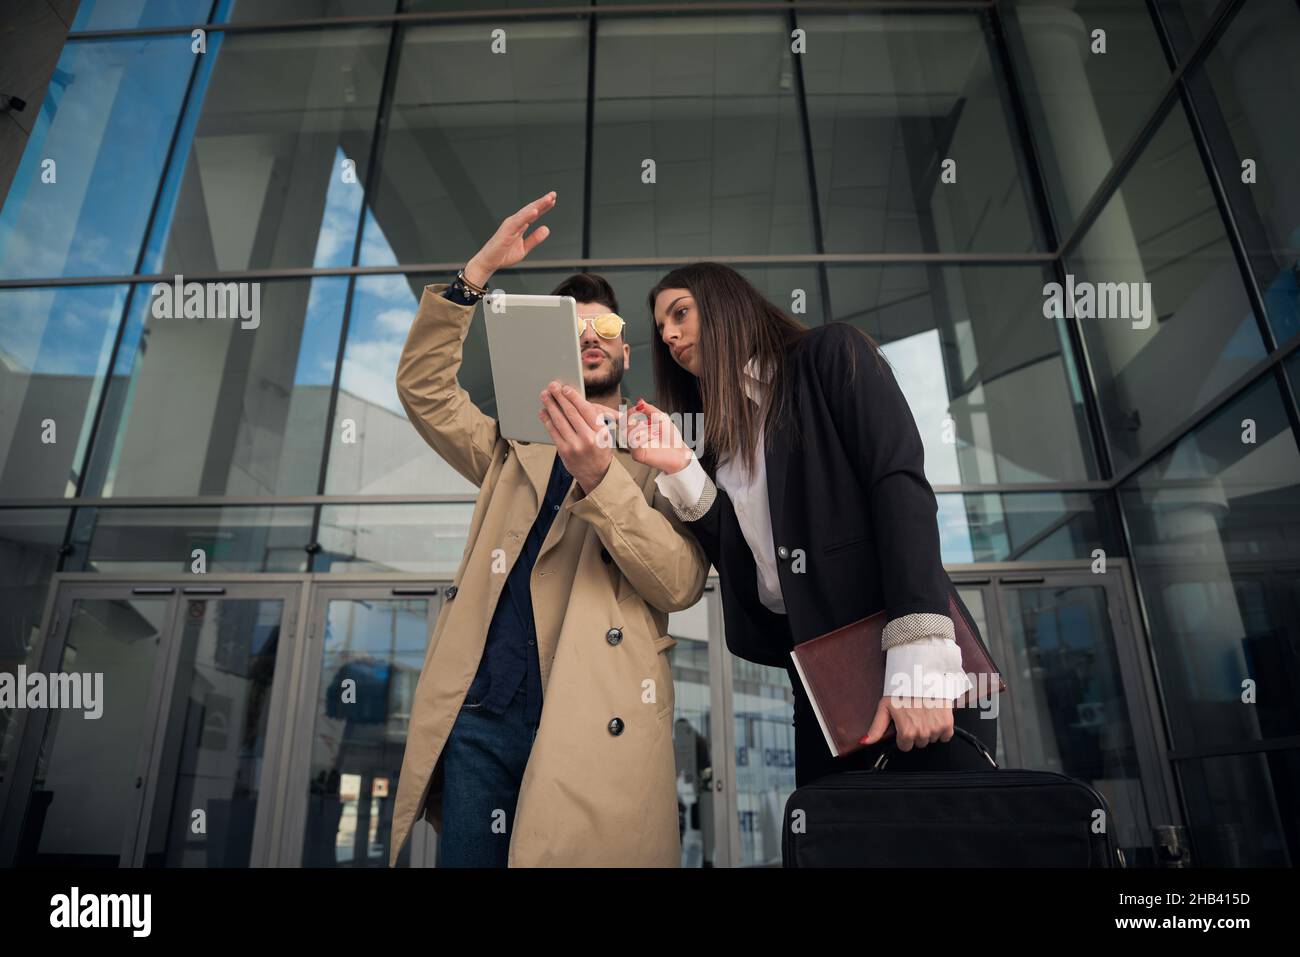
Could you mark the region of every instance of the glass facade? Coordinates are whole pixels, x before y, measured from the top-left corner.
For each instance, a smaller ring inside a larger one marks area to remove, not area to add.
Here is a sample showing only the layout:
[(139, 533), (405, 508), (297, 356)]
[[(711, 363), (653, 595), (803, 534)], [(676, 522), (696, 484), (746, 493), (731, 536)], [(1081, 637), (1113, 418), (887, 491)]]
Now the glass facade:
[[(1300, 127), (1293, 122), (1300, 12), (1292, 0), (1092, 0), (728, 8), (454, 0), (82, 0), (0, 217), (0, 671), (99, 669), (131, 684), (133, 708), (92, 729), (0, 707), (0, 863), (383, 866), (413, 689), (439, 603), (464, 551), (477, 491), (418, 438), (395, 395), (395, 366), (424, 286), (447, 279), (522, 202), (557, 189), (547, 243), (492, 286), (543, 295), (579, 268), (603, 274), (615, 287), (633, 353), (624, 395), (653, 397), (647, 291), (673, 265), (701, 258), (728, 262), (805, 325), (849, 321), (881, 342), (918, 423), (937, 506), (944, 561), (1018, 695), (1004, 713), (998, 761), (1078, 776), (1106, 795), (1131, 864), (1159, 865), (1152, 828), (1179, 827), (1194, 865), (1294, 865), (1300, 855), (1300, 532)], [(794, 783), (787, 677), (726, 654), (717, 589), (672, 621), (683, 864), (744, 867), (779, 863), (782, 806)], [(176, 275), (256, 298), (258, 313), (206, 319), (165, 308)], [(459, 380), (482, 410), (495, 412), (486, 338), (473, 323)], [(99, 762), (84, 778), (106, 809), (97, 829), (65, 816), (73, 769), (91, 751)], [(377, 689), (383, 705), (354, 720), (332, 708), (331, 687), (348, 674)], [(432, 864), (437, 847), (417, 829), (401, 863)], [(212, 814), (204, 841), (184, 827), (197, 802)]]

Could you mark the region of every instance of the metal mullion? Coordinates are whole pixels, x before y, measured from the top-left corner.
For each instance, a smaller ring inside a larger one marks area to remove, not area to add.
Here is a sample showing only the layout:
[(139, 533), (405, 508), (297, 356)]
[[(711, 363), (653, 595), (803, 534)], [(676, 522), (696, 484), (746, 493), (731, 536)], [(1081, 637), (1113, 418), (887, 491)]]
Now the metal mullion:
[(266, 583), (275, 587), (263, 594), (257, 587), (237, 589), (228, 597), (238, 601), (278, 601), (282, 603), (279, 625), (283, 639), (279, 642), (274, 657), (271, 683), (267, 690), (266, 725), (263, 742), (264, 758), (260, 766), (253, 835), (249, 850), (251, 867), (275, 867), (277, 846), (275, 841), (279, 828), (282, 809), (280, 801), (285, 782), (278, 776), (282, 766), (281, 756), (290, 746), (289, 731), (293, 722), (292, 702), (294, 689), (292, 682), (294, 659), (301, 629), (303, 597), (309, 589), (300, 581), (288, 584)]
[[(373, 204), (380, 181), (380, 168), (387, 137), (404, 31), (400, 25), (395, 24), (390, 27), (389, 44), (375, 122), (351, 260), (353, 268), (359, 265), (368, 208)], [(325, 425), (318, 477), (317, 494), (324, 496), (341, 379), (348, 340), (357, 277), (354, 273), (349, 279), (344, 304), (332, 382), (325, 419)], [(324, 503), (314, 507), (307, 545), (307, 573), (314, 571), (322, 512)]]
[[(820, 263), (902, 265), (937, 263), (956, 265), (1051, 265), (1053, 253), (948, 253), (862, 253), (719, 255), (712, 257), (712, 261), (741, 265), (814, 265)], [(454, 272), (464, 264), (460, 261), (404, 263), (393, 266), (315, 267), (284, 267), (186, 273), (187, 279), (194, 281), (285, 280), (328, 277), (375, 276)], [(576, 256), (544, 260), (522, 261), (509, 268), (513, 270), (553, 271), (571, 268), (590, 271), (602, 269), (673, 268), (681, 264), (681, 257), (657, 257), (629, 258)], [(0, 289), (133, 284), (170, 283), (175, 278), (169, 274), (138, 274), (0, 279)]]
[[(210, 32), (270, 32), (293, 29), (312, 29), (372, 25), (415, 25), (445, 22), (454, 23), (506, 18), (520, 20), (589, 13), (589, 6), (568, 4), (545, 7), (344, 15), (340, 16), (241, 22), (212, 22), (136, 28), (81, 31), (69, 34), (69, 39), (101, 39), (190, 33), (195, 30)], [(740, 13), (786, 9), (789, 2), (798, 8), (842, 12), (903, 12), (907, 13), (950, 12), (989, 8), (996, 0), (929, 0), (921, 7), (913, 0), (771, 0), (748, 3), (726, 2), (681, 2), (649, 3), (610, 8), (608, 12), (628, 16), (661, 13), (697, 12), (716, 13)]]
[(472, 493), (430, 493), (422, 494), (367, 495), (363, 494), (339, 495), (268, 496), (256, 497), (235, 495), (225, 496), (87, 497), (78, 499), (53, 497), (39, 498), (0, 498), (0, 509), (83, 508), (141, 509), (158, 508), (179, 508), (192, 509), (237, 507), (304, 508), (319, 505), (378, 504), (405, 505), (474, 503), (478, 498)]
[(166, 626), (161, 630), (155, 670), (154, 683), (150, 690), (149, 702), (157, 707), (145, 709), (145, 722), (141, 731), (142, 745), (146, 755), (142, 771), (143, 785), (136, 788), (140, 791), (135, 815), (134, 830), (129, 843), (130, 855), (124, 866), (138, 869), (145, 866), (154, 810), (157, 798), (161, 766), (166, 748), (171, 711), (184, 641), (183, 634), (185, 623), (182, 618), (183, 598), (178, 590), (168, 595), (169, 611)]
[(1300, 750), (1300, 736), (1292, 736), (1267, 738), (1241, 746), (1229, 746), (1176, 752), (1171, 750), (1167, 756), (1172, 763), (1211, 759), (1216, 758), (1241, 756), (1278, 751)]
[[(286, 682), (280, 727), (280, 738), (274, 760), (264, 759), (263, 768), (270, 768), (268, 786), (261, 790), (270, 799), (272, 811), (267, 833), (265, 865), (269, 867), (295, 866), (284, 859), (281, 850), (285, 835), (286, 819), (291, 796), (293, 756), (304, 748), (310, 750), (310, 737), (305, 744), (296, 735), (303, 702), (298, 698), (306, 644), (312, 622), (312, 601), (318, 587), (316, 576), (302, 575), (295, 598), (297, 614), (295, 625), (289, 629)], [(280, 666), (277, 655), (276, 671), (279, 675)]]
[(585, 133), (581, 250), (583, 259), (590, 258), (591, 225), (592, 181), (594, 141), (595, 81), (597, 32), (598, 28), (596, 10), (596, 0), (590, 0), (591, 10), (588, 16), (588, 43)]
[[(998, 573), (993, 573), (986, 584), (966, 586), (981, 588), (986, 600), (985, 619), (991, 634), (987, 636), (986, 644), (990, 653), (1001, 656), (1001, 663), (993, 662), (999, 668), (998, 677), (1007, 684), (1008, 696), (1004, 698), (1000, 691), (996, 697), (999, 724), (998, 733), (1003, 742), (1004, 756), (1008, 766), (1015, 767), (1023, 766), (1023, 750), (1019, 733), (1019, 724), (1010, 695), (1012, 683), (1006, 680), (1015, 670), (1015, 649), (1010, 637), (1012, 633), (1009, 623), (1009, 602), (1005, 592), (1016, 586), (1004, 585), (998, 580)], [(1003, 715), (1004, 704), (1007, 709)], [(960, 584), (954, 580), (954, 586)], [(996, 741), (994, 754), (996, 758)]]
[[(792, 55), (795, 80), (795, 94), (804, 149), (813, 229), (814, 247), (819, 256), (825, 253), (824, 233), (820, 209), (820, 198), (816, 176), (815, 156), (812, 139), (809, 106), (803, 67), (802, 55)], [(827, 265), (824, 261), (817, 264), (818, 280), (821, 288), (823, 325), (834, 320)], [(787, 13), (787, 21), (791, 32), (798, 27), (797, 15), (798, 8), (793, 0), (789, 0), (790, 4)]]

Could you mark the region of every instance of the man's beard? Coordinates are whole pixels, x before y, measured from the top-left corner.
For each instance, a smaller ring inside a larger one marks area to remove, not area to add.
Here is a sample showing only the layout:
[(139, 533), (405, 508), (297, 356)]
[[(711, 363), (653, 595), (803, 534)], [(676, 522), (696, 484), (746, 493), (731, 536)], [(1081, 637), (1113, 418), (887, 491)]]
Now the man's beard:
[(611, 395), (616, 393), (621, 383), (625, 371), (621, 364), (609, 357), (607, 352), (606, 356), (610, 361), (610, 370), (607, 374), (595, 379), (590, 379), (584, 375), (584, 384), (586, 397), (589, 401), (594, 397), (602, 397)]

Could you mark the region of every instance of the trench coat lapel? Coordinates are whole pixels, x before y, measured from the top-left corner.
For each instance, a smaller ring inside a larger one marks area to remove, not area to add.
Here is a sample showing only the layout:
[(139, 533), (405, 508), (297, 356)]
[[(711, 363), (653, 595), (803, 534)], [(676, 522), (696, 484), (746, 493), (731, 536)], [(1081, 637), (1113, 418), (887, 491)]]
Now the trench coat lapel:
[(556, 455), (555, 446), (541, 443), (524, 443), (514, 440), (510, 440), (519, 462), (523, 467), (534, 493), (533, 509), (534, 515), (544, 499)]
[[(578, 482), (573, 480), (559, 511), (539, 551), (537, 558), (538, 562), (561, 541), (570, 518), (570, 505), (574, 502), (579, 491)], [(623, 467), (635, 480), (640, 478), (639, 468), (627, 450), (619, 448), (614, 450), (614, 456), (610, 464), (610, 468)]]

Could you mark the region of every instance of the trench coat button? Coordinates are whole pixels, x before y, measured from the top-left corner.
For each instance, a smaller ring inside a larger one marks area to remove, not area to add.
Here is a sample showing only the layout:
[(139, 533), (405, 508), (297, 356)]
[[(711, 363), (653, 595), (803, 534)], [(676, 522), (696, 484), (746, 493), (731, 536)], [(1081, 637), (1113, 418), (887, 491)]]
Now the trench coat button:
[(620, 643), (623, 637), (621, 629), (617, 628), (612, 628), (607, 631), (605, 638), (610, 645), (616, 645)]
[(783, 560), (787, 559), (789, 556), (789, 549), (785, 546), (780, 546), (777, 550), (777, 554), (780, 559)]
[(608, 730), (611, 735), (617, 736), (621, 734), (624, 728), (624, 723), (621, 718), (617, 717), (611, 719), (608, 725)]
[(601, 560), (606, 564), (610, 564), (612, 559), (606, 548), (602, 548), (600, 554)]
[(445, 595), (446, 600), (453, 600), (458, 592), (457, 586), (453, 585), (446, 588)]

